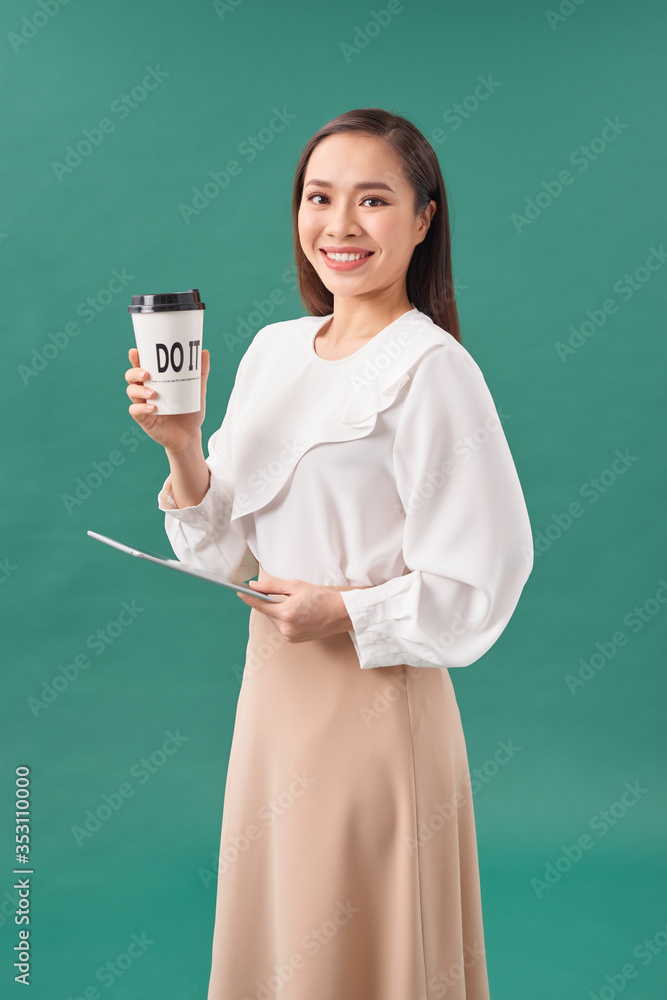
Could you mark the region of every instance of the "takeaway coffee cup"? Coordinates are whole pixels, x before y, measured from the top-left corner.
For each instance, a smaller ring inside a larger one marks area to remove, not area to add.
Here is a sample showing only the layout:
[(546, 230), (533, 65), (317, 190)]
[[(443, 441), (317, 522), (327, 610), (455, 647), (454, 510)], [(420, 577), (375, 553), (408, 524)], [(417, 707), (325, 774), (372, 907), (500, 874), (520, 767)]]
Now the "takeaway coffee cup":
[(132, 318), (140, 365), (151, 376), (142, 383), (157, 390), (151, 400), (155, 405), (154, 415), (165, 415), (198, 412), (201, 405), (201, 352), (205, 304), (200, 299), (198, 289), (190, 289), (186, 292), (133, 295), (128, 311)]

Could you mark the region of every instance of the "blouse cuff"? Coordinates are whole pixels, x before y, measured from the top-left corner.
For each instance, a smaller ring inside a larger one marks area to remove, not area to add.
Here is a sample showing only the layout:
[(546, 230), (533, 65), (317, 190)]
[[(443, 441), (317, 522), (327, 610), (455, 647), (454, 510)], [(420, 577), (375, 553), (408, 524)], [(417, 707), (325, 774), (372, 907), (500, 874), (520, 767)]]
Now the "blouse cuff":
[[(417, 644), (410, 641), (407, 636), (410, 632), (409, 623), (415, 621), (414, 605), (419, 587), (418, 571), (413, 571), (373, 587), (340, 591), (354, 629), (348, 632), (355, 648), (362, 669), (397, 665), (408, 663), (418, 666), (434, 666), (433, 662), (427, 661), (418, 655)], [(415, 648), (408, 652), (409, 645)]]
[(193, 566), (219, 573), (235, 584), (240, 584), (256, 575), (259, 565), (244, 537), (230, 522), (233, 499), (217, 476), (212, 472), (209, 489), (199, 504), (178, 508), (173, 497), (171, 475), (167, 477), (158, 495), (158, 505), (165, 515), (165, 527), (174, 552), (179, 560)]
[(228, 524), (232, 503), (232, 497), (228, 496), (217, 477), (211, 472), (209, 488), (199, 504), (178, 508), (173, 496), (171, 472), (167, 477), (158, 494), (158, 508), (172, 519), (190, 525), (204, 529), (216, 526), (222, 520)]

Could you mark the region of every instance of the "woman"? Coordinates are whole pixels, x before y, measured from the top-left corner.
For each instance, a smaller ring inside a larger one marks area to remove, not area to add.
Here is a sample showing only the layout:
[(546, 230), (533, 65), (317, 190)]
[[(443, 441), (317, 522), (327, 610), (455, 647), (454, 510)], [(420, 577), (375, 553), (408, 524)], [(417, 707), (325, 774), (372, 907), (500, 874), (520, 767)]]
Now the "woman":
[(508, 624), (533, 565), (532, 533), (521, 486), (492, 398), (479, 367), (461, 344), (452, 284), (448, 211), (442, 175), (433, 149), (411, 122), (375, 107), (343, 113), (312, 136), (297, 166), (293, 197), (294, 240), (300, 292), (310, 315), (262, 327), (241, 358), (224, 420), (210, 438), (205, 459), (201, 439), (210, 352), (202, 351), (202, 404), (199, 414), (154, 417), (135, 349), (130, 350), (129, 413), (166, 450), (171, 470), (157, 498), (172, 547), (180, 560), (221, 572), (238, 584), (258, 573), (255, 590), (285, 597), (274, 603), (238, 594), (251, 607), (248, 643), (225, 788), (209, 1000), (484, 1000), (489, 997), (471, 785), (461, 720), (448, 668), (470, 665), (490, 648)]

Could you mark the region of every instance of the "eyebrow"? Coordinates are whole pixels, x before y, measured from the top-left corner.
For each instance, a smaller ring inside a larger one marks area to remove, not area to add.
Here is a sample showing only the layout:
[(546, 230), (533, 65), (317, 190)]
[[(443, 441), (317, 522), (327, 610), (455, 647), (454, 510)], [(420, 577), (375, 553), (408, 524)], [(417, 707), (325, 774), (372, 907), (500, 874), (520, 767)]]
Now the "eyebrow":
[[(372, 182), (361, 182), (354, 185), (354, 190), (377, 189), (383, 189), (394, 193), (392, 188), (385, 183), (377, 181)], [(331, 188), (333, 185), (329, 182), (325, 180), (315, 178), (308, 181), (305, 186), (312, 184)]]

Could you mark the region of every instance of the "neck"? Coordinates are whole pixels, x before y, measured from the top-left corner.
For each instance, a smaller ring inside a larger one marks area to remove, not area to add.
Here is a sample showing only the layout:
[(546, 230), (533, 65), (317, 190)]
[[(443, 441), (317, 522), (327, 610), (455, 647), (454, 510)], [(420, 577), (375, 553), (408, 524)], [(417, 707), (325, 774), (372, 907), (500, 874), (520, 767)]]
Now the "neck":
[(333, 316), (329, 322), (325, 331), (328, 341), (334, 346), (351, 341), (370, 338), (413, 308), (404, 287), (392, 295), (381, 298), (365, 299), (357, 297), (334, 297)]

